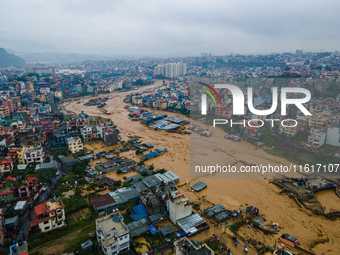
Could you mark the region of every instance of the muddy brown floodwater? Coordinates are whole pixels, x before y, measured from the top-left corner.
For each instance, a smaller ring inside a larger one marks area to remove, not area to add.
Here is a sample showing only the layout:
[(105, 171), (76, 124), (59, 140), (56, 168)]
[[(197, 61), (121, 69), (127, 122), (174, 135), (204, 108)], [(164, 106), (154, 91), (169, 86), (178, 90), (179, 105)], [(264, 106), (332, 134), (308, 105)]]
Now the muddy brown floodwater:
[[(112, 114), (106, 116), (95, 106), (84, 106), (85, 98), (78, 105), (76, 101), (64, 104), (65, 110), (80, 114), (81, 110), (92, 116), (100, 116), (111, 119), (117, 125), (121, 132), (120, 134), (123, 140), (127, 140), (129, 136), (140, 136), (143, 142), (149, 142), (156, 147), (160, 146), (166, 148), (167, 152), (159, 157), (147, 161), (147, 165), (154, 163), (156, 169), (164, 168), (173, 171), (181, 177), (180, 183), (190, 183), (190, 187), (199, 180), (207, 183), (208, 187), (199, 193), (199, 197), (204, 196), (212, 203), (220, 203), (230, 210), (243, 208), (247, 205), (252, 205), (260, 208), (260, 212), (265, 215), (268, 221), (279, 223), (282, 228), (281, 233), (287, 233), (299, 239), (302, 246), (317, 254), (338, 255), (340, 248), (340, 237), (339, 220), (331, 221), (321, 216), (314, 215), (309, 211), (303, 208), (299, 208), (294, 201), (287, 196), (279, 194), (280, 189), (266, 180), (259, 178), (255, 179), (245, 178), (234, 179), (226, 178), (212, 178), (190, 179), (190, 136), (156, 131), (151, 130), (138, 122), (131, 121), (128, 117), (128, 111), (124, 108), (125, 104), (123, 100), (127, 94), (154, 89), (162, 85), (162, 81), (156, 81), (155, 84), (133, 91), (116, 93), (111, 93), (105, 109)], [(261, 149), (255, 150), (254, 146), (244, 141), (237, 143), (226, 139), (226, 147), (222, 150), (226, 158), (230, 159), (230, 163), (242, 161), (259, 164), (291, 164), (288, 161), (268, 154)], [(339, 202), (322, 197), (329, 193), (321, 193), (317, 196), (326, 208), (339, 208), (331, 203)], [(210, 143), (218, 143), (224, 134), (222, 130), (216, 129), (210, 138)], [(197, 200), (197, 196), (188, 189), (179, 189), (193, 201)], [(273, 237), (267, 237), (268, 243), (273, 244)], [(168, 115), (180, 115), (173, 113), (167, 112)], [(164, 112), (154, 110), (155, 114)], [(199, 125), (205, 126), (200, 122)], [(199, 238), (200, 234), (195, 239)]]

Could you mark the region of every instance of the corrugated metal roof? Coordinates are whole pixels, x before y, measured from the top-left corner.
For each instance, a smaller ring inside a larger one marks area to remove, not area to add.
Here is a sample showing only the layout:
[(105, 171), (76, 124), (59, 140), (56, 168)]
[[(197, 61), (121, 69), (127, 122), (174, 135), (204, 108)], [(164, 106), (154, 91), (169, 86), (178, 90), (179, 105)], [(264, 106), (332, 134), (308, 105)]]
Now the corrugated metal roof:
[(139, 182), (138, 182), (134, 184), (134, 188), (140, 193), (148, 189), (148, 187), (143, 183), (145, 182), (141, 181)]
[(83, 249), (86, 248), (91, 247), (93, 244), (94, 243), (90, 240), (89, 240), (85, 242), (80, 244)]
[(204, 210), (204, 215), (208, 216), (206, 217), (211, 217), (219, 213), (226, 211), (226, 209), (223, 205), (219, 204), (218, 204), (216, 205), (215, 205), (211, 207)]
[(166, 236), (170, 235), (175, 234), (175, 230), (173, 229), (173, 225), (169, 225), (164, 227), (163, 227), (159, 229), (159, 233), (164, 236)]
[(165, 220), (169, 217), (167, 217), (167, 213), (164, 211), (157, 213), (149, 216), (148, 218), (152, 225), (153, 224), (157, 223), (163, 220)]
[(135, 237), (136, 237), (149, 231), (149, 227), (148, 229), (149, 224), (150, 224), (148, 219), (147, 218), (143, 218), (128, 224), (126, 226), (129, 231), (132, 238)]
[(145, 160), (155, 157), (160, 155), (158, 151), (154, 151), (154, 152), (147, 154), (141, 156), (142, 159)]
[(159, 180), (165, 182), (163, 183), (168, 183), (173, 181), (175, 182), (179, 180), (181, 178), (178, 175), (171, 171), (167, 172), (166, 172), (162, 174), (156, 174), (155, 177), (157, 177)]
[(116, 202), (110, 195), (111, 194), (104, 194), (104, 195), (96, 197), (91, 198), (90, 200), (95, 207), (98, 208), (108, 205), (113, 204)]
[(188, 234), (197, 232), (197, 227), (205, 223), (206, 223), (204, 219), (197, 214), (193, 214), (189, 216), (184, 218), (177, 221), (178, 226), (182, 229)]
[(200, 191), (208, 186), (206, 185), (208, 184), (201, 182), (199, 182), (197, 183), (190, 188), (198, 192), (199, 191)]
[(215, 215), (216, 220), (221, 221), (222, 221), (226, 220), (228, 215), (224, 212), (222, 212)]
[(27, 201), (18, 201), (15, 206), (14, 209), (15, 210), (23, 210), (27, 204)]
[(142, 180), (142, 181), (148, 188), (152, 188), (160, 184), (161, 184), (161, 180), (155, 176), (153, 175), (148, 177), (147, 177)]

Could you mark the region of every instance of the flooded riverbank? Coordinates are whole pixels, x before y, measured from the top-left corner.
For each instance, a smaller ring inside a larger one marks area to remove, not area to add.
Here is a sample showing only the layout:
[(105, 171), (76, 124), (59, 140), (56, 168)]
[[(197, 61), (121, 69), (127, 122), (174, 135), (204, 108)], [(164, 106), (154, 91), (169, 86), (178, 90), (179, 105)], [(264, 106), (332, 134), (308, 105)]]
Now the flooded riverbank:
[[(141, 137), (142, 142), (148, 142), (157, 147), (161, 146), (168, 150), (165, 154), (145, 162), (149, 165), (153, 163), (156, 169), (164, 168), (173, 171), (181, 177), (180, 184), (187, 183), (191, 186), (199, 180), (208, 184), (208, 188), (200, 192), (198, 196), (204, 196), (212, 203), (220, 203), (229, 209), (235, 209), (244, 208), (248, 205), (257, 206), (269, 221), (276, 222), (283, 227), (281, 233), (288, 233), (299, 239), (303, 247), (309, 247), (317, 254), (338, 254), (337, 250), (340, 249), (340, 231), (334, 225), (340, 223), (328, 220), (321, 216), (316, 216), (304, 208), (299, 208), (293, 200), (286, 196), (278, 193), (280, 189), (264, 179), (257, 179), (241, 178), (237, 179), (223, 178), (210, 178), (190, 179), (190, 149), (203, 153), (205, 148), (190, 148), (190, 141), (190, 136), (156, 131), (152, 130), (138, 122), (131, 121), (128, 117), (128, 111), (123, 107), (127, 105), (123, 101), (126, 95), (133, 92), (114, 93), (109, 95), (111, 99), (107, 101), (106, 109), (111, 115), (105, 115), (94, 106), (84, 106), (85, 99), (79, 100), (83, 103), (72, 102), (65, 104), (65, 110), (77, 113), (84, 112), (92, 116), (100, 116), (111, 119), (118, 127), (121, 132), (122, 139), (126, 141), (129, 136), (135, 135)], [(243, 141), (235, 142), (225, 139), (225, 147), (215, 155), (223, 158), (226, 162), (238, 164), (243, 161), (255, 164), (291, 164), (287, 160), (270, 155), (261, 149), (255, 150), (255, 146)], [(212, 146), (216, 143), (220, 143), (220, 139), (226, 134), (221, 130), (215, 129), (211, 137), (202, 137), (198, 139), (204, 139), (207, 144)], [(179, 191), (188, 195), (191, 201), (197, 201), (198, 197), (186, 186), (182, 186)], [(153, 85), (133, 91), (134, 92), (149, 90), (162, 85), (162, 81), (158, 81)], [(169, 115), (178, 115), (180, 114), (165, 112)], [(332, 204), (328, 204), (324, 207), (332, 208)], [(329, 241), (319, 243), (320, 239)], [(153, 111), (157, 114), (164, 111)], [(332, 203), (328, 200), (323, 201), (327, 203)], [(199, 126), (206, 126), (200, 122)], [(212, 128), (208, 126), (204, 128)]]

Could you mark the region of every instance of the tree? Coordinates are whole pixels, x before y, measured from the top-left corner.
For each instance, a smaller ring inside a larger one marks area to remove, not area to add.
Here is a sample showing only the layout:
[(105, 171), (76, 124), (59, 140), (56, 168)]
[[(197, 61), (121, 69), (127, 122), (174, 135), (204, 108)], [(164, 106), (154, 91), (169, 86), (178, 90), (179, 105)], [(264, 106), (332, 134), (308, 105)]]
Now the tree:
[(128, 178), (125, 176), (122, 178), (125, 180)]
[(121, 174), (122, 173), (121, 169), (118, 169), (117, 172), (117, 174)]
[(156, 173), (165, 174), (163, 173), (167, 172), (164, 168), (162, 169), (160, 169), (155, 172)]
[(83, 185), (87, 184), (88, 182), (84, 179), (80, 179), (78, 182), (78, 184)]
[(123, 187), (128, 187), (132, 186), (132, 183), (128, 182), (124, 182), (123, 185)]
[(90, 161), (89, 159), (84, 159), (80, 161), (86, 165), (88, 165)]
[(81, 194), (81, 189), (77, 186), (75, 189), (75, 195), (78, 196)]
[(116, 187), (120, 187), (121, 185), (121, 181), (119, 180), (115, 182), (114, 185)]
[(81, 176), (85, 174), (85, 172), (86, 166), (84, 162), (76, 162), (72, 167), (74, 174), (78, 174), (76, 175)]
[(154, 164), (153, 164), (149, 166), (149, 170), (153, 170), (154, 168)]
[(144, 152), (142, 150), (138, 149), (137, 149), (135, 153), (137, 155), (142, 154)]
[(143, 176), (148, 176), (148, 172), (144, 170), (143, 172), (142, 170), (140, 174)]
[(141, 176), (138, 180), (138, 182), (142, 181), (143, 179)]

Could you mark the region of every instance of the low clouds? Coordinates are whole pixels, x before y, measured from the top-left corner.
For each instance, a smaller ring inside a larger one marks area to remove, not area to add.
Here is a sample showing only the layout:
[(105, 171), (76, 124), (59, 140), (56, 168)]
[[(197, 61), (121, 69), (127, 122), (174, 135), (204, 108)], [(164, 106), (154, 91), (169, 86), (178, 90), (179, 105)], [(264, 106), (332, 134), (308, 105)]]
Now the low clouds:
[[(206, 52), (223, 55), (231, 53), (265, 53), (291, 51), (302, 49), (306, 51), (337, 50), (340, 37), (338, 26), (340, 19), (338, 13), (340, 2), (336, 1), (276, 1), (231, 0), (211, 1), (145, 0), (141, 1), (127, 0), (74, 0), (70, 1), (62, 0), (34, 0), (26, 1), (22, 0), (14, 1), (6, 0), (1, 2), (0, 15), (0, 45), (17, 51), (53, 51), (108, 55), (148, 55), (153, 56), (176, 55), (191, 56)], [(30, 42), (30, 47), (25, 47), (25, 42)], [(32, 46), (32, 42), (36, 42), (37, 47)], [(40, 45), (49, 46), (45, 48)]]

